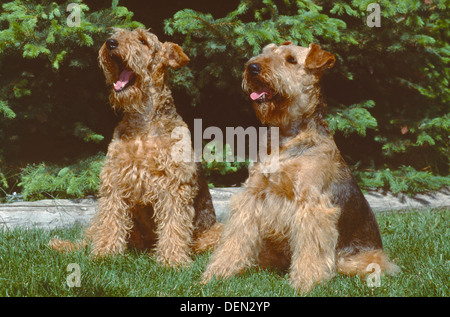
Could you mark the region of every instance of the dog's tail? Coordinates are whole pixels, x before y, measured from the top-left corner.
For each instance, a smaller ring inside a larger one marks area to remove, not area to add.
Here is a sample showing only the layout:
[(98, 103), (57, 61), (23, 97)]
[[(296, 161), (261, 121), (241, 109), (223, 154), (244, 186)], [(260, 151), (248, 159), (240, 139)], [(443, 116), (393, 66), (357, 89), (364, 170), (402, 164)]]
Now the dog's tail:
[(48, 244), (51, 248), (60, 252), (70, 252), (80, 250), (86, 248), (88, 244), (88, 242), (84, 239), (80, 241), (74, 242), (67, 240), (62, 240), (58, 237), (54, 237), (54, 238), (50, 240)]
[(368, 249), (354, 254), (344, 251), (338, 252), (336, 264), (337, 264), (337, 272), (347, 275), (358, 275), (363, 276), (374, 271), (382, 273), (380, 274), (394, 275), (400, 272), (400, 268), (392, 262), (390, 262), (387, 256), (382, 249)]
[(201, 232), (194, 236), (194, 242), (192, 248), (195, 253), (203, 252), (209, 250), (213, 250), (217, 246), (218, 242), (223, 230), (223, 224), (217, 221), (213, 226), (208, 229)]

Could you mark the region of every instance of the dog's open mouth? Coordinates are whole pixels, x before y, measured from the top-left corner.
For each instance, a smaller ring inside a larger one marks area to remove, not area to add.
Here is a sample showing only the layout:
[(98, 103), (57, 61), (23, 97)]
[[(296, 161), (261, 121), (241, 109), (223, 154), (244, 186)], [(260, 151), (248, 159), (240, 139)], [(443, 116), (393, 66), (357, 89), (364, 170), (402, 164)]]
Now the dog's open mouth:
[(118, 56), (116, 55), (112, 55), (111, 58), (116, 62), (118, 66), (119, 72), (118, 80), (113, 83), (113, 88), (115, 92), (120, 92), (133, 85), (136, 79), (136, 75), (133, 71), (129, 69), (122, 59)]
[(114, 91), (118, 92), (122, 91), (127, 88), (133, 84), (135, 80), (135, 76), (134, 72), (128, 69), (125, 69), (120, 72), (119, 78), (113, 85)]
[(275, 95), (273, 90), (269, 87), (267, 86), (261, 89), (255, 90), (250, 94), (250, 98), (254, 101), (260, 103), (271, 100), (274, 96)]

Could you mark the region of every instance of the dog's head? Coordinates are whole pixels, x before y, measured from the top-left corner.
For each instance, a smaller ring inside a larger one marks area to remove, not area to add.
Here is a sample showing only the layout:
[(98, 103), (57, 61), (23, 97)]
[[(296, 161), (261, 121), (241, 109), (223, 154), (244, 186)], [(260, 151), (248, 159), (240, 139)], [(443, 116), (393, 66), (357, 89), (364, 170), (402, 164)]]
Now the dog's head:
[(264, 47), (261, 54), (250, 59), (246, 65), (243, 80), (243, 89), (250, 94), (250, 98), (254, 101), (254, 108), (259, 119), (264, 123), (281, 126), (286, 124), (300, 117), (312, 114), (317, 105), (320, 91), (319, 82), (324, 70), (333, 66), (336, 58), (331, 54), (323, 50), (317, 44), (312, 44), (307, 48), (294, 45), (290, 42), (286, 42), (281, 45), (270, 44)]
[(176, 44), (169, 42), (161, 43), (155, 35), (146, 30), (140, 28), (132, 31), (123, 29), (115, 29), (112, 35), (105, 42), (102, 46), (99, 52), (99, 63), (105, 75), (107, 84), (111, 85), (111, 99), (113, 107), (120, 107), (127, 111), (142, 111), (140, 106), (144, 104), (144, 98), (148, 96), (151, 87), (160, 86), (164, 85), (164, 77), (168, 67), (177, 68), (185, 65), (189, 62), (189, 58), (185, 55), (181, 47)]

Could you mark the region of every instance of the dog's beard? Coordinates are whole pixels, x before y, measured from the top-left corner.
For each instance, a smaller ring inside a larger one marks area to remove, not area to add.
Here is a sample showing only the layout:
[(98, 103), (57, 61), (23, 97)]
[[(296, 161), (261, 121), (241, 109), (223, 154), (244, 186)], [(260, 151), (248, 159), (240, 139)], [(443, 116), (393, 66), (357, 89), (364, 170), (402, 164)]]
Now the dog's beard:
[(124, 62), (120, 56), (111, 54), (110, 55), (107, 51), (100, 60), (100, 64), (103, 70), (108, 83), (112, 85), (110, 96), (111, 107), (116, 110), (122, 109), (126, 112), (144, 112), (143, 105), (145, 104), (144, 95), (142, 92), (144, 83), (142, 79), (142, 75), (135, 71)]
[(261, 80), (252, 78), (247, 74), (245, 74), (243, 82), (243, 89), (248, 93), (251, 100), (257, 103), (263, 103), (271, 100), (276, 94), (269, 84)]
[(281, 126), (287, 123), (289, 100), (284, 95), (282, 91), (277, 91), (268, 83), (261, 80), (248, 80), (248, 77), (244, 77), (243, 84), (243, 89), (249, 94), (250, 98), (253, 102), (253, 107), (257, 117), (264, 124), (268, 124), (274, 126)]
[(110, 98), (111, 106), (116, 110), (122, 109), (126, 112), (142, 112), (145, 102), (144, 98), (145, 94), (142, 93), (143, 89), (143, 82), (140, 76), (131, 70), (125, 68), (125, 69), (119, 72), (117, 69), (113, 70), (109, 74), (107, 70), (105, 70), (105, 77), (110, 79), (108, 81), (112, 86), (110, 93)]

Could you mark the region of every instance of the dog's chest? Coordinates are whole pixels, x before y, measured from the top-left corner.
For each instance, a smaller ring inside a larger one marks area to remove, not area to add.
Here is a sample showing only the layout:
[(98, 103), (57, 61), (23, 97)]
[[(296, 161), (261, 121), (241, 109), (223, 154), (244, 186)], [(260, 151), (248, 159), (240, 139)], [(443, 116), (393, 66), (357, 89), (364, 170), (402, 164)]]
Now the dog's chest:
[(108, 148), (107, 158), (109, 161), (122, 162), (133, 165), (143, 165), (154, 164), (161, 160), (161, 156), (168, 156), (168, 150), (164, 143), (168, 142), (164, 136), (154, 135), (139, 136), (132, 138), (126, 138), (116, 139), (111, 142)]

